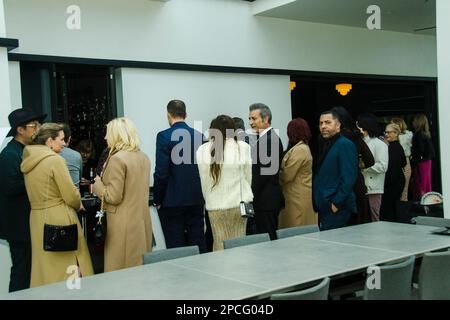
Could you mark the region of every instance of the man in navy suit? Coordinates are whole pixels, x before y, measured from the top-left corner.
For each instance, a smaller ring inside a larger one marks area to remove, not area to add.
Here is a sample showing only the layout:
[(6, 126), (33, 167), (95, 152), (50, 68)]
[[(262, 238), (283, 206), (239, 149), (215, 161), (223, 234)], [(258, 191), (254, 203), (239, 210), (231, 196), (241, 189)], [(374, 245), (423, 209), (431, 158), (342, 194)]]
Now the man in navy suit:
[(156, 164), (153, 189), (154, 204), (158, 210), (167, 248), (171, 248), (192, 245), (198, 245), (201, 253), (206, 252), (206, 247), (204, 229), (204, 203), (197, 164), (195, 162), (195, 153), (204, 140), (203, 134), (185, 124), (186, 110), (184, 102), (179, 100), (173, 100), (168, 103), (167, 110), (167, 116), (170, 128), (158, 133), (156, 151)]
[(345, 227), (352, 213), (356, 213), (356, 200), (353, 192), (353, 188), (357, 178), (358, 157), (355, 145), (349, 140), (340, 134), (340, 123), (336, 114), (332, 111), (328, 111), (321, 114), (319, 126), (321, 134), (321, 140), (318, 154), (314, 162), (314, 166), (315, 170), (313, 180), (313, 201), (315, 209), (319, 214), (319, 226), (321, 230), (326, 230)]

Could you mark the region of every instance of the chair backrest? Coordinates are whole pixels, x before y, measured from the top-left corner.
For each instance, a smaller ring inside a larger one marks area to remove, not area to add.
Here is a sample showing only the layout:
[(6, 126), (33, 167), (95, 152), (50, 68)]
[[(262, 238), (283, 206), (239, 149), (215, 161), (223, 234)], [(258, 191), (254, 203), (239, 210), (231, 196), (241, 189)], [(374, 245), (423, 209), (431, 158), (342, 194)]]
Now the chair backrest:
[(173, 248), (160, 250), (147, 253), (143, 254), (143, 264), (147, 264), (159, 262), (167, 260), (175, 259), (190, 256), (199, 254), (199, 248), (196, 244), (195, 246), (190, 246)]
[(418, 297), (422, 300), (450, 300), (450, 250), (444, 252), (430, 253), (426, 253), (424, 254), (419, 274), (419, 284)]
[(326, 277), (320, 283), (315, 286), (306, 289), (293, 292), (276, 294), (271, 295), (270, 299), (273, 300), (327, 300), (329, 291), (330, 278)]
[(441, 218), (422, 216), (418, 216), (415, 218), (414, 219), (417, 225), (435, 226), (438, 227), (450, 227), (450, 219)]
[(300, 235), (310, 233), (319, 232), (320, 230), (318, 226), (316, 225), (304, 225), (306, 226), (301, 226), (288, 228), (280, 229), (276, 231), (277, 235), (278, 240), (279, 239)]
[[(412, 279), (415, 257), (411, 256), (401, 263), (378, 266), (379, 270), (379, 274), (376, 269), (375, 272), (371, 272), (370, 267), (368, 269), (364, 293), (364, 300), (410, 300), (412, 292)], [(369, 288), (368, 284), (373, 285), (375, 288)]]
[(242, 246), (259, 243), (261, 242), (270, 241), (270, 238), (268, 233), (263, 233), (261, 234), (257, 234), (240, 237), (230, 239), (226, 240), (223, 241), (224, 247), (224, 249), (228, 249), (236, 247)]

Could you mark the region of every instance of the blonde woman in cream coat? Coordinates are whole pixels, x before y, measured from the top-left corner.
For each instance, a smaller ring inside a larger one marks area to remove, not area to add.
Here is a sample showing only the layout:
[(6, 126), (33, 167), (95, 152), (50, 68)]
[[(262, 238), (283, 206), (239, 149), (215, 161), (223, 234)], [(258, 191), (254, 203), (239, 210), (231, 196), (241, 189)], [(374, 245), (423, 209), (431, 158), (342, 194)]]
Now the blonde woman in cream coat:
[(108, 145), (111, 150), (109, 156), (104, 165), (101, 177), (96, 177), (93, 189), (98, 196), (104, 199), (104, 206), (107, 216), (107, 233), (105, 241), (104, 262), (104, 272), (142, 265), (143, 261), (143, 254), (152, 250), (152, 231), (149, 207), (150, 163), (149, 158), (140, 149), (140, 140), (134, 125), (128, 118), (117, 118), (108, 123), (106, 137)]

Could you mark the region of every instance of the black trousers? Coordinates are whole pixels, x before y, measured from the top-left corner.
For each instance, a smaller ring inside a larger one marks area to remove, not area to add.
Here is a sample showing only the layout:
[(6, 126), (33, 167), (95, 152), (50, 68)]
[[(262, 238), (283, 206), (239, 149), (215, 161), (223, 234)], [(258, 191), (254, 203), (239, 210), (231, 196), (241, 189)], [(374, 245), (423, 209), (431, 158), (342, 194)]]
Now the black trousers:
[(12, 292), (20, 290), (27, 289), (30, 287), (31, 272), (31, 242), (22, 242), (8, 241), (10, 248), (11, 257), (12, 263), (9, 287), (9, 292)]
[(198, 245), (200, 253), (204, 253), (207, 252), (204, 227), (204, 205), (198, 205), (196, 206), (168, 207), (161, 207), (158, 211), (162, 229), (163, 231), (167, 248), (181, 247), (185, 246)]
[(213, 239), (212, 230), (209, 218), (208, 211), (205, 211), (205, 221), (206, 227), (205, 236), (207, 252), (212, 252), (213, 250)]
[(397, 208), (397, 203), (400, 199), (403, 189), (403, 183), (393, 187), (385, 187), (384, 192), (381, 203), (380, 210), (380, 220), (382, 221), (397, 222), (398, 219), (396, 210)]
[(253, 217), (249, 217), (247, 218), (246, 231), (246, 235), (252, 235), (257, 233), (256, 231), (256, 227), (255, 218)]
[(255, 215), (254, 220), (255, 218), (256, 233), (269, 233), (270, 239), (275, 240), (277, 239), (276, 232), (278, 228), (278, 219), (279, 211), (259, 210), (255, 208)]

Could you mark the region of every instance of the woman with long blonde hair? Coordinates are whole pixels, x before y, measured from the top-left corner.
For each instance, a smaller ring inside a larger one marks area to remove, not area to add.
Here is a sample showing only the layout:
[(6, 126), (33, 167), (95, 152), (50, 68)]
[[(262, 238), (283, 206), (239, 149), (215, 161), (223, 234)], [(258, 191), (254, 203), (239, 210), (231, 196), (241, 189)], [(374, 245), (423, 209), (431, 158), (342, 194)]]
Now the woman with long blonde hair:
[(97, 176), (93, 188), (94, 192), (102, 199), (104, 208), (107, 215), (107, 232), (105, 241), (104, 268), (105, 272), (141, 265), (143, 261), (143, 253), (151, 251), (152, 232), (149, 207), (148, 203), (149, 197), (150, 175), (150, 161), (146, 154), (140, 151), (140, 140), (135, 126), (132, 121), (127, 118), (118, 118), (109, 122), (107, 126), (106, 140), (110, 151), (109, 156), (105, 163), (101, 177)]

